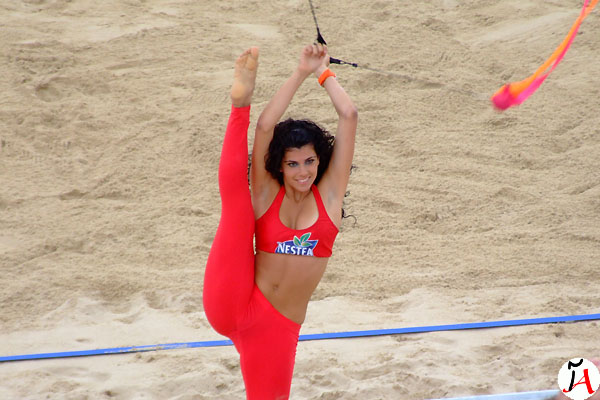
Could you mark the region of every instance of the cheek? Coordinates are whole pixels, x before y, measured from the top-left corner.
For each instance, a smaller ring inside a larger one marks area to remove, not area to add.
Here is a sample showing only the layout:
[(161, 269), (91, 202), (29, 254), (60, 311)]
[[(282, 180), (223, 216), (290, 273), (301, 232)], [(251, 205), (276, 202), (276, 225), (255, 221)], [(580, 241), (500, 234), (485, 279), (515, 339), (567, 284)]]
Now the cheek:
[(293, 170), (289, 167), (285, 166), (283, 167), (282, 167), (281, 171), (284, 178), (289, 177), (291, 174), (292, 176)]

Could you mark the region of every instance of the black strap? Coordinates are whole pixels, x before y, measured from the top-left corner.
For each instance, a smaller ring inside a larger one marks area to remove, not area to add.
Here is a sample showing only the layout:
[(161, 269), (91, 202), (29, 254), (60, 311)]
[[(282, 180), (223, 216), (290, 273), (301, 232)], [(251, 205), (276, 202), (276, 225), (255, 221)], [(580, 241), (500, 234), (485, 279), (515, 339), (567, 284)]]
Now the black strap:
[[(324, 39), (321, 35), (313, 5), (312, 0), (308, 0), (310, 5), (311, 10), (317, 31), (317, 37), (316, 41), (321, 44), (326, 45), (327, 45), (326, 41)], [(347, 62), (346, 61), (330, 57), (330, 63), (344, 65), (349, 65), (355, 68), (359, 66), (355, 63)]]
[(327, 45), (326, 41), (325, 41), (320, 32), (316, 16), (313, 5), (312, 0), (309, 0), (309, 2), (314, 21), (316, 26), (317, 32), (317, 42), (324, 45)]
[[(468, 95), (476, 98), (479, 100), (484, 100), (488, 101), (487, 97), (475, 92), (468, 90), (450, 87), (445, 84), (417, 78), (407, 75), (387, 71), (363, 65), (360, 65), (331, 57), (330, 58), (330, 63), (335, 64), (346, 65), (367, 70), (392, 77), (400, 78), (410, 82), (413, 81), (429, 87), (444, 87), (446, 90), (453, 91)], [(325, 45), (327, 44), (320, 32), (316, 16), (313, 5), (312, 0), (308, 0), (310, 5), (311, 10), (317, 31), (317, 37), (316, 41), (321, 44)]]

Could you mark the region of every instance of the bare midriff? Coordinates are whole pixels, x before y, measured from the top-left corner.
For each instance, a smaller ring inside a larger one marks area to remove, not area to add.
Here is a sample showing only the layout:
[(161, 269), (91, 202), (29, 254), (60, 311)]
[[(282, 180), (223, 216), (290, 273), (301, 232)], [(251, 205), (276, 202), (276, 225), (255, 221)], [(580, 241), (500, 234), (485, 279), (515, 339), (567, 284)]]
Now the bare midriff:
[(299, 324), (303, 324), (309, 300), (321, 279), (324, 273), (329, 258), (279, 254), (257, 251), (255, 262), (255, 281), (258, 287), (267, 299), (282, 315)]

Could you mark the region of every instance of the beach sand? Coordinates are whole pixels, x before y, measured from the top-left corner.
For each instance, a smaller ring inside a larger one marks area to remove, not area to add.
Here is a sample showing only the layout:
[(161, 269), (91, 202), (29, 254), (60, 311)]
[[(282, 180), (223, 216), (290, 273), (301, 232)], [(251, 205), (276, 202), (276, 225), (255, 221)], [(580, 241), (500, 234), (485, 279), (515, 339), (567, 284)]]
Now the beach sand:
[[(311, 301), (301, 334), (405, 327), (600, 313), (600, 117), (596, 107), (600, 92), (600, 18), (596, 9), (586, 20), (562, 63), (525, 104), (499, 114), (488, 99), (502, 84), (526, 78), (554, 51), (577, 17), (583, 1), (538, 1), (534, 0), (397, 2), (392, 0), (329, 2), (314, 0), (315, 10), (331, 55), (369, 68), (331, 67), (360, 110), (357, 143), (346, 208), (356, 219), (345, 219), (326, 272)], [(0, 0), (0, 42), (0, 356), (222, 339), (206, 322), (201, 300), (204, 267), (220, 214), (216, 167), (230, 106), (228, 95), (236, 56), (252, 44), (260, 47), (261, 58), (251, 117), (251, 127), (270, 98), (295, 68), (300, 50), (317, 36), (307, 1), (71, 0)], [(597, 321), (299, 343), (291, 399), (422, 399), (554, 389), (559, 368), (570, 358), (600, 355), (600, 335)], [(233, 346), (0, 364), (0, 399), (240, 399), (245, 397), (237, 355)], [(300, 89), (285, 116), (310, 118), (335, 132), (336, 114), (323, 90), (309, 78)]]

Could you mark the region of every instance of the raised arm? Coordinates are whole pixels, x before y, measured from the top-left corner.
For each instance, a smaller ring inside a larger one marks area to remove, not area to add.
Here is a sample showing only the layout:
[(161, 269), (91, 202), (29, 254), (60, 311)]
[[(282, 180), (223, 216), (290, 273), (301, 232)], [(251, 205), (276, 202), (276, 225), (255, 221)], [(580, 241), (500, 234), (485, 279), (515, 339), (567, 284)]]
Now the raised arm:
[(293, 97), (298, 89), (307, 77), (321, 66), (327, 56), (326, 49), (321, 45), (308, 45), (303, 48), (297, 68), (272, 98), (261, 114), (257, 123), (252, 155), (251, 178), (252, 196), (257, 216), (262, 214), (274, 196), (273, 192), (278, 190), (279, 184), (267, 171), (265, 167), (265, 156), (272, 138), (275, 125), (278, 123), (290, 104)]
[[(348, 95), (341, 86), (336, 79), (329, 78), (324, 81), (323, 86), (327, 92), (338, 115), (338, 124), (335, 139), (333, 152), (330, 163), (319, 184), (319, 190), (329, 199), (328, 203), (341, 206), (346, 190), (350, 174), (354, 152), (356, 132), (358, 120), (358, 114), (357, 109)], [(329, 57), (326, 57), (327, 61), (322, 64), (313, 74), (318, 78), (327, 70)]]

